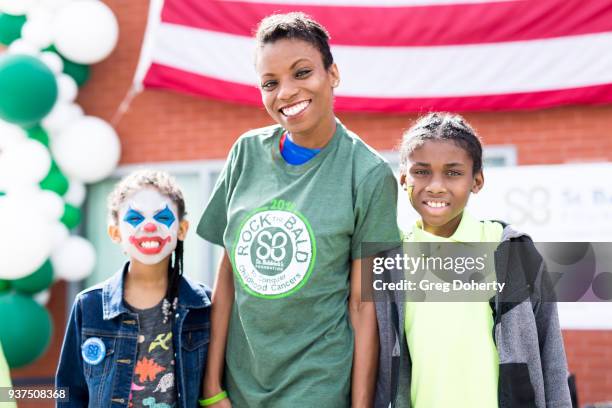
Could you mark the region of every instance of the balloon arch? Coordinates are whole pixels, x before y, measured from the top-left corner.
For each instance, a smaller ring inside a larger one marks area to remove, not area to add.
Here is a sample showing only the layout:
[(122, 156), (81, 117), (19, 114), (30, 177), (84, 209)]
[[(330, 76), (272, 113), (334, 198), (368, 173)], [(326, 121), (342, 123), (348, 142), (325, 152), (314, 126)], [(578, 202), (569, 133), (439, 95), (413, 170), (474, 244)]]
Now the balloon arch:
[(10, 367), (25, 366), (41, 356), (49, 345), (52, 329), (50, 315), (44, 306), (49, 298), (48, 289), (55, 279), (78, 281), (88, 276), (94, 267), (96, 257), (94, 248), (87, 240), (70, 232), (80, 224), (82, 204), (86, 193), (85, 184), (99, 181), (107, 177), (117, 165), (120, 155), (119, 139), (113, 128), (99, 117), (86, 116), (75, 101), (80, 87), (89, 80), (89, 66), (106, 58), (117, 45), (118, 25), (114, 14), (103, 2), (96, 0), (0, 0), (0, 43), (8, 47), (0, 52), (0, 231), (0, 249), (0, 315), (4, 317), (0, 330), (0, 340)]

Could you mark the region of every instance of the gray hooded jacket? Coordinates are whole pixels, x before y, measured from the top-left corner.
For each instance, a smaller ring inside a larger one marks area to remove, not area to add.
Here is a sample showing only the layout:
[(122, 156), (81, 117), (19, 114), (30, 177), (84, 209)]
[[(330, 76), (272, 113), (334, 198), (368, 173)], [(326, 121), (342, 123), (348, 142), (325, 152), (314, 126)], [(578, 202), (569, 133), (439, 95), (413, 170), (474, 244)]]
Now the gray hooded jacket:
[[(494, 318), (493, 336), (499, 357), (498, 408), (528, 407), (547, 408), (572, 408), (569, 389), (567, 365), (557, 312), (557, 306), (552, 295), (552, 287), (542, 258), (528, 236), (504, 225), (502, 241), (495, 252), (495, 264), (497, 281), (506, 283), (503, 293), (490, 300)], [(398, 292), (387, 292), (385, 301), (376, 303), (380, 340), (380, 356), (375, 408), (410, 408), (411, 360), (404, 330), (404, 308)], [(390, 282), (401, 278), (401, 274), (395, 274), (385, 271)], [(520, 242), (520, 245), (509, 245), (513, 242)]]

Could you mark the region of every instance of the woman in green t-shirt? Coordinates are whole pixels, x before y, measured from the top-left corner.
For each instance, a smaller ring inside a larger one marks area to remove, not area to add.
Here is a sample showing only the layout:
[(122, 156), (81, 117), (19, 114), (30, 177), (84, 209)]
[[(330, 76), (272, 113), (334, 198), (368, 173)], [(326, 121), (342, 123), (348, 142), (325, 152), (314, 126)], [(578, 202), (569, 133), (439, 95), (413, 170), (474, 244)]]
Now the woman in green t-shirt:
[(336, 119), (333, 109), (333, 90), (339, 85), (340, 77), (329, 47), (329, 35), (321, 25), (300, 12), (269, 16), (261, 21), (256, 34), (257, 46), (255, 64), (264, 106), (277, 125), (251, 131), (240, 137), (233, 147), (198, 227), (198, 235), (225, 248), (214, 288), (210, 344), (201, 405), (220, 407), (369, 407), (373, 401), (378, 353), (378, 339), (374, 305), (361, 300), (361, 259), (371, 255), (360, 247), (362, 242), (398, 242), (399, 236), (396, 221), (397, 183), (386, 161)]

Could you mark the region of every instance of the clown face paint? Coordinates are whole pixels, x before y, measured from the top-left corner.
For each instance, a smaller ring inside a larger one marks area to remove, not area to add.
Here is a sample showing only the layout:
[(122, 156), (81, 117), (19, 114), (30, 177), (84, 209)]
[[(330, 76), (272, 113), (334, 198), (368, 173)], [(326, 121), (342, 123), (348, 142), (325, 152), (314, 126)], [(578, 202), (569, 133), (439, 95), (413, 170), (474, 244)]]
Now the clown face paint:
[(145, 189), (135, 193), (126, 200), (119, 212), (119, 227), (122, 248), (131, 257), (144, 264), (152, 265), (160, 262), (174, 251), (177, 244), (179, 224), (176, 205), (166, 196), (154, 189)]

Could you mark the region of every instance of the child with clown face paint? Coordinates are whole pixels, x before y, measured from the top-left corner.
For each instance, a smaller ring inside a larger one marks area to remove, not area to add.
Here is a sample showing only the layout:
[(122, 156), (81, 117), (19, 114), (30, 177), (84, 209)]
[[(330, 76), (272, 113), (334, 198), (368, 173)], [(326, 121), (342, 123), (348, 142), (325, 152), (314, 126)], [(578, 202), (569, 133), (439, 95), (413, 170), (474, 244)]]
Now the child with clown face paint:
[(207, 355), (209, 332), (210, 291), (205, 285), (193, 282), (183, 276), (183, 244), (189, 225), (185, 217), (185, 204), (182, 193), (174, 179), (164, 172), (144, 170), (129, 175), (119, 183), (109, 197), (109, 237), (121, 247), (130, 260), (119, 271), (106, 281), (82, 292), (75, 299), (65, 336), (56, 377), (56, 387), (69, 387), (69, 402), (58, 402), (58, 406), (69, 407), (146, 406), (194, 407), (201, 392), (202, 377)]

